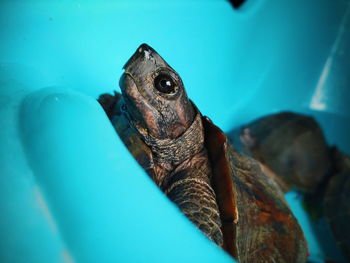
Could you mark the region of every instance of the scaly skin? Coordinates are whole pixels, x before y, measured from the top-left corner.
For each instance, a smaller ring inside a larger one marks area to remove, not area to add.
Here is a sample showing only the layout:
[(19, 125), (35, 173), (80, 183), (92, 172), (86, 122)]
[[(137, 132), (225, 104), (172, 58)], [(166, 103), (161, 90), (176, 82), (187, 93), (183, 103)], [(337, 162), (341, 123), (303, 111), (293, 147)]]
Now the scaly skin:
[(165, 192), (169, 199), (173, 201), (188, 218), (204, 233), (217, 244), (221, 246), (223, 245), (223, 238), (221, 230), (221, 222), (217, 204), (215, 194), (211, 186), (210, 178), (211, 174), (211, 169), (206, 151), (203, 148), (203, 150), (189, 159), (184, 161), (178, 166), (171, 173), (167, 174), (161, 188)]

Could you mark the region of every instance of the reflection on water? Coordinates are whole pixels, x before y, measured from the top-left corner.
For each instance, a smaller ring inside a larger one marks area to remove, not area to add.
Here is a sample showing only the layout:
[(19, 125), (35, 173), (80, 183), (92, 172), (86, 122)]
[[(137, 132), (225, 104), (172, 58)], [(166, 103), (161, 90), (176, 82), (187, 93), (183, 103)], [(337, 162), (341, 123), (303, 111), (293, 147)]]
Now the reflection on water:
[(350, 39), (349, 35), (350, 29), (350, 2), (348, 2), (346, 10), (338, 29), (337, 36), (334, 41), (322, 70), (313, 95), (310, 102), (310, 108), (316, 110), (320, 110), (332, 112), (342, 115), (349, 113), (349, 106), (348, 101), (350, 97), (350, 90), (348, 89), (350, 81), (349, 69), (350, 61), (348, 58), (349, 54), (349, 49)]

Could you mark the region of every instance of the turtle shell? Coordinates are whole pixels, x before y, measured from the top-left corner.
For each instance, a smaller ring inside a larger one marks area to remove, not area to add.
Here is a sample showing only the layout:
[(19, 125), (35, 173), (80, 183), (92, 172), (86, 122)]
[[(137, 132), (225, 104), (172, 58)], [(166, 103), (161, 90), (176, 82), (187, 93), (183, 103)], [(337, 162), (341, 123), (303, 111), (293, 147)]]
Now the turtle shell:
[(311, 117), (300, 114), (289, 112), (283, 112), (267, 116), (243, 126), (240, 132), (239, 138), (234, 136), (233, 140), (240, 145), (244, 152), (258, 160), (265, 166), (265, 170), (270, 173), (275, 177), (279, 177), (277, 181), (284, 191), (288, 191), (292, 186), (304, 192), (314, 192), (326, 176), (330, 169), (329, 150), (322, 132), (316, 121)]
[(327, 221), (338, 245), (342, 250), (345, 256), (350, 260), (350, 224), (349, 226), (350, 218), (350, 157), (340, 152), (336, 149), (334, 149), (334, 160), (336, 173), (330, 179), (326, 191), (324, 199), (324, 213)]
[(203, 118), (206, 148), (210, 158), (213, 171), (212, 183), (215, 191), (223, 224), (224, 248), (240, 262), (306, 262), (307, 248), (303, 233), (296, 219), (291, 212), (284, 198), (283, 193), (273, 179), (262, 171), (257, 161), (253, 159), (240, 154), (230, 145), (224, 133), (207, 118)]

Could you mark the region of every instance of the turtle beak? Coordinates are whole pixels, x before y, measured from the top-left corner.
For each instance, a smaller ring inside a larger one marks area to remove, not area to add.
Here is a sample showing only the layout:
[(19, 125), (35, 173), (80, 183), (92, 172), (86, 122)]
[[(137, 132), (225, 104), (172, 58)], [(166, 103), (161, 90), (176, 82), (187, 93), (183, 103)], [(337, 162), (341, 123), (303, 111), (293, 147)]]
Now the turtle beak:
[(130, 58), (123, 67), (124, 73), (121, 77), (119, 83), (121, 89), (123, 94), (129, 95), (133, 94), (132, 98), (136, 101), (136, 94), (139, 100), (141, 100), (141, 95), (138, 89), (146, 85), (148, 77), (157, 69), (158, 65), (163, 62), (165, 63), (155, 50), (146, 44), (141, 44)]
[(126, 63), (123, 67), (123, 68), (126, 72), (132, 72), (135, 67), (143, 62), (142, 64), (149, 62), (153, 63), (151, 64), (156, 64), (156, 56), (159, 56), (155, 50), (146, 44), (144, 43), (140, 45), (136, 51)]

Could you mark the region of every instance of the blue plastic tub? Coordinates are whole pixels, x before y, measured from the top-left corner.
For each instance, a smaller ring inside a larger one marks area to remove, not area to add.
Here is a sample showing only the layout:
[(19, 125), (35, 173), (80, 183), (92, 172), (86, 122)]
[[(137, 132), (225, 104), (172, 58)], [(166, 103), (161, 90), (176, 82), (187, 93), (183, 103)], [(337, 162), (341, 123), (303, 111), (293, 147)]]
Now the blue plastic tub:
[[(4, 1), (0, 2), (0, 118), (0, 262), (233, 262), (229, 257), (200, 234), (161, 193), (138, 166), (124, 147), (95, 99), (99, 94), (116, 90), (123, 65), (141, 43), (147, 43), (157, 50), (182, 77), (189, 96), (201, 110), (226, 132), (259, 116), (283, 110), (291, 110), (313, 115), (323, 128), (328, 142), (335, 145), (350, 155), (350, 2), (346, 0), (293, 1), (281, 0), (248, 0), (238, 9), (233, 9), (229, 2), (222, 0), (157, 0), (123, 1)], [(322, 262), (326, 257), (344, 263), (324, 222), (311, 223), (300, 205), (301, 198), (295, 191), (287, 194), (288, 201), (303, 227), (308, 242), (311, 262)]]

